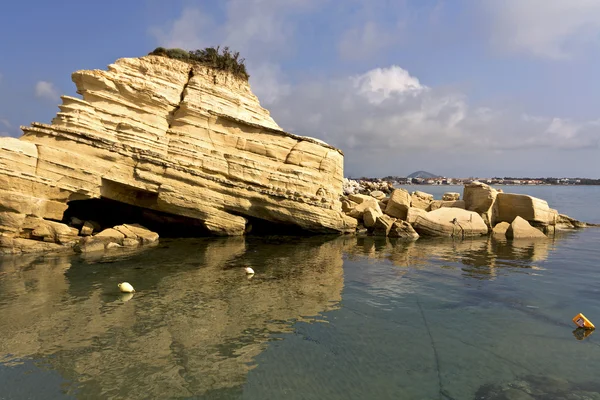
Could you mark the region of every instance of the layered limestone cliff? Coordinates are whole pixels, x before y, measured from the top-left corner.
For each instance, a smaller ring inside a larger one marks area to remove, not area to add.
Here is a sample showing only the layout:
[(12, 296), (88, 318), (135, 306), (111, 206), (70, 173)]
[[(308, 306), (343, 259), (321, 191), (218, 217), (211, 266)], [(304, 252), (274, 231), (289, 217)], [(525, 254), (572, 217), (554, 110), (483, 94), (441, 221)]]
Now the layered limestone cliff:
[(72, 77), (82, 98), (63, 96), (60, 111), (50, 124), (35, 123), (22, 129), (25, 133), (20, 139), (0, 138), (0, 231), (5, 238), (18, 237), (27, 216), (62, 221), (70, 202), (91, 199), (106, 199), (193, 220), (207, 233), (217, 235), (242, 235), (249, 229), (249, 223), (265, 221), (293, 226), (316, 232), (353, 232), (356, 222), (342, 213), (339, 199), (343, 181), (343, 155), (341, 151), (318, 140), (286, 133), (278, 126), (251, 91), (247, 82), (228, 73), (159, 56), (118, 59), (108, 70), (78, 71)]

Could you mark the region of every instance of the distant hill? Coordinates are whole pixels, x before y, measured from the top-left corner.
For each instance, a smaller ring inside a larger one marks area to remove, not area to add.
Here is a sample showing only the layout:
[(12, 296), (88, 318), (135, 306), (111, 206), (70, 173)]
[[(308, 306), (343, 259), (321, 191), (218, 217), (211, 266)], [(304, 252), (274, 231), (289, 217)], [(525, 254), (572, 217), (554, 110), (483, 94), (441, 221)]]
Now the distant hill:
[(416, 171), (406, 177), (408, 178), (415, 178), (430, 179), (439, 177), (440, 175), (433, 174), (425, 171)]

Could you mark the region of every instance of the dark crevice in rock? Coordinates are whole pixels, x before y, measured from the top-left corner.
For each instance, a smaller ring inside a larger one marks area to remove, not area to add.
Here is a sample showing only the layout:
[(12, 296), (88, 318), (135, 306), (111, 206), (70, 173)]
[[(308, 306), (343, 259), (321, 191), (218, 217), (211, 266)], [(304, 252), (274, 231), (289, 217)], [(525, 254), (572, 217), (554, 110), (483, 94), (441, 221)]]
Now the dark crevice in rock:
[(170, 238), (210, 236), (210, 232), (205, 228), (204, 223), (200, 220), (139, 207), (104, 198), (99, 199), (79, 200), (68, 202), (68, 209), (64, 212), (63, 222), (69, 224), (74, 217), (82, 221), (92, 221), (99, 226), (99, 231), (123, 224), (139, 224), (157, 233), (162, 237)]
[(177, 112), (180, 108), (183, 101), (184, 101), (185, 95), (186, 90), (190, 82), (194, 75), (193, 70), (193, 68), (190, 68), (188, 74), (188, 78), (180, 94), (180, 101), (178, 105), (170, 112), (167, 118), (168, 122), (168, 128), (171, 129), (173, 121)]

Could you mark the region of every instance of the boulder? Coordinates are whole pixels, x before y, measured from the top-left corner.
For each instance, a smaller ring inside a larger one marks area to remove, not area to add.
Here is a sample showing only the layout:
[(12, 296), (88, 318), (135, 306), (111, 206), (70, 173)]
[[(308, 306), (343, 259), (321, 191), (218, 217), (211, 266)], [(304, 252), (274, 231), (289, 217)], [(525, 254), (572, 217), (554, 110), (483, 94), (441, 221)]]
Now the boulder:
[(465, 210), (474, 211), (481, 215), (483, 219), (488, 226), (492, 226), (492, 210), (498, 191), (486, 184), (477, 181), (464, 185), (463, 198), (465, 205)]
[(450, 207), (465, 209), (465, 202), (462, 200), (455, 200), (449, 201), (439, 200), (435, 200), (430, 203), (429, 211), (433, 211), (440, 208), (446, 207)]
[(387, 195), (383, 192), (379, 190), (375, 190), (370, 192), (370, 196), (378, 200), (381, 200), (385, 198), (386, 196)]
[(413, 226), (420, 235), (429, 236), (469, 237), (485, 235), (488, 233), (488, 227), (478, 213), (457, 208), (442, 208), (418, 216)]
[(423, 210), (424, 209), (410, 207), (408, 210), (406, 218), (407, 222), (411, 224), (413, 226), (416, 221), (418, 216), (425, 215), (427, 214), (427, 211)]
[(399, 238), (405, 240), (415, 240), (419, 238), (419, 235), (409, 223), (405, 221), (395, 221), (392, 225), (388, 235), (391, 238)]
[(112, 243), (109, 238), (105, 237), (100, 237), (96, 236), (88, 236), (80, 239), (80, 241), (74, 246), (74, 250), (79, 253), (87, 253), (103, 251), (105, 250), (108, 243)]
[(505, 237), (507, 229), (509, 228), (510, 224), (507, 222), (501, 222), (497, 224), (493, 228), (492, 232), (494, 236), (501, 237)]
[(588, 224), (584, 222), (579, 221), (568, 216), (563, 214), (558, 214), (556, 222), (556, 228), (559, 229), (568, 229), (583, 228), (587, 227)]
[(92, 235), (94, 231), (95, 231), (94, 226), (90, 221), (85, 221), (82, 226), (80, 231), (80, 235), (83, 236), (88, 236)]
[(454, 192), (447, 192), (443, 194), (442, 199), (444, 201), (455, 201), (460, 199), (460, 193)]
[(407, 213), (411, 203), (411, 197), (407, 190), (401, 189), (395, 189), (392, 193), (387, 203), (384, 213), (392, 217), (403, 219), (405, 220), (407, 217)]
[(510, 239), (535, 238), (548, 238), (541, 231), (530, 225), (528, 221), (517, 215), (508, 228), (506, 232), (506, 237)]
[(364, 212), (363, 217), (363, 223), (366, 228), (370, 228), (374, 226), (377, 219), (379, 217), (383, 215), (383, 213), (379, 210), (372, 208), (368, 207)]
[(512, 222), (518, 216), (536, 226), (542, 226), (555, 225), (558, 217), (557, 211), (549, 208), (548, 203), (544, 200), (527, 195), (506, 193), (498, 193), (494, 210), (494, 220), (497, 222)]
[[(365, 198), (350, 211), (348, 215), (358, 220), (361, 220), (365, 211), (369, 208), (373, 209), (379, 214), (381, 213), (381, 209), (379, 203), (376, 199), (369, 196), (364, 196)], [(358, 196), (363, 196), (362, 194)]]
[(393, 224), (397, 219), (390, 217), (386, 215), (381, 215), (383, 216), (378, 217), (373, 227), (373, 232), (372, 232), (374, 236), (387, 236), (389, 233)]
[(114, 229), (120, 233), (123, 234), (124, 238), (132, 238), (137, 240), (138, 239), (138, 235), (134, 233), (131, 229), (124, 225), (119, 225), (112, 228)]
[(125, 237), (122, 233), (112, 228), (110, 228), (102, 231), (93, 237), (98, 240), (102, 240), (106, 243), (112, 242), (120, 244), (122, 244)]
[(411, 207), (420, 208), (424, 210), (428, 210), (430, 204), (433, 200), (434, 199), (433, 195), (420, 191), (416, 191), (412, 193), (411, 198)]
[(159, 237), (158, 233), (152, 231), (138, 224), (124, 224), (123, 226), (128, 229), (139, 238), (141, 244), (150, 244), (154, 243), (158, 241)]

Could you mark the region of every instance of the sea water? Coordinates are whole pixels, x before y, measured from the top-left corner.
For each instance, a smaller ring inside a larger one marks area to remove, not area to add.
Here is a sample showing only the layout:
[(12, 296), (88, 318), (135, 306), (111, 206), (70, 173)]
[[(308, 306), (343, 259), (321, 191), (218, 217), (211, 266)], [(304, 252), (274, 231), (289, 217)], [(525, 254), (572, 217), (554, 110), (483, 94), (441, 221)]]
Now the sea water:
[[(598, 325), (600, 321), (600, 227), (564, 233), (548, 240), (500, 241), (486, 238), (461, 241), (423, 238), (411, 243), (371, 237), (264, 237), (162, 240), (158, 246), (130, 253), (117, 250), (105, 254), (82, 256), (23, 256), (0, 258), (0, 399), (137, 399), (160, 398), (234, 399), (402, 399), (599, 398), (600, 333), (582, 337), (570, 319), (580, 311)], [(550, 206), (579, 220), (600, 223), (599, 187), (538, 186), (502, 188), (507, 192), (525, 193), (549, 200)], [(423, 190), (437, 195), (462, 188), (420, 186), (410, 190)], [(127, 280), (137, 289), (134, 295), (119, 294), (117, 283)], [(251, 266), (257, 273), (249, 278), (243, 266)]]

